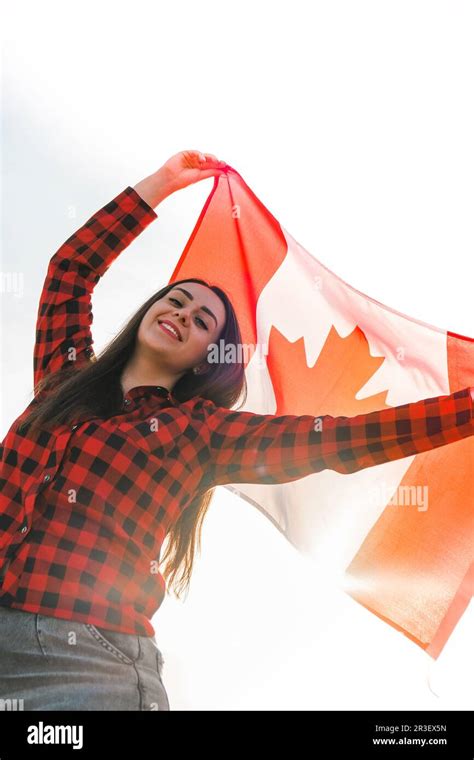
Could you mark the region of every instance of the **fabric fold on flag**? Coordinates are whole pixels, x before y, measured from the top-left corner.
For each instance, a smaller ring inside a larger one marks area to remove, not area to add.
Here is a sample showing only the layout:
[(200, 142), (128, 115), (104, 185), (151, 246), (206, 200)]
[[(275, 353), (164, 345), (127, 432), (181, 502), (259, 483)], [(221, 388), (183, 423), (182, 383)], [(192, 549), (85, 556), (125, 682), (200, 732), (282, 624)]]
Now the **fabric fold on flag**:
[[(474, 385), (474, 339), (443, 330), (399, 312), (350, 286), (303, 248), (274, 217), (231, 166), (216, 179), (169, 282), (197, 276), (224, 289), (232, 300), (242, 333), (248, 395), (242, 410), (262, 414), (356, 415), (453, 392)], [(472, 597), (474, 582), (474, 436), (445, 446), (348, 474), (325, 470), (292, 482), (269, 485), (241, 483), (227, 487), (259, 509), (301, 553), (309, 557), (351, 597), (437, 659)]]

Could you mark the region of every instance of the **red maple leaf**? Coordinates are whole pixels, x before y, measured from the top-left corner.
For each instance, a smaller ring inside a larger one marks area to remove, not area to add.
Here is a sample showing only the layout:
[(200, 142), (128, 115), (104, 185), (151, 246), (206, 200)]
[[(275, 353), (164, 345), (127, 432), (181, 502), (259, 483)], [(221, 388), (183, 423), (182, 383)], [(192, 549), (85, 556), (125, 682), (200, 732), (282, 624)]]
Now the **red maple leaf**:
[(388, 390), (361, 400), (356, 399), (356, 394), (377, 370), (385, 359), (371, 356), (366, 336), (358, 326), (345, 338), (341, 338), (332, 326), (316, 363), (311, 367), (307, 366), (303, 337), (292, 343), (273, 325), (270, 333), (267, 362), (277, 402), (277, 414), (323, 414), (352, 416), (388, 407), (385, 402)]

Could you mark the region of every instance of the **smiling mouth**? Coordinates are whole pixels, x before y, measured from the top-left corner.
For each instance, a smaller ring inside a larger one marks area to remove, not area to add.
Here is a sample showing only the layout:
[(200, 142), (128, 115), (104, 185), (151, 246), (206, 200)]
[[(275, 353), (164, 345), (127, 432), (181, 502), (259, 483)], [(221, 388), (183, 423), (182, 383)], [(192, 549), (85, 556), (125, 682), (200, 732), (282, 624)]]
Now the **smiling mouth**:
[(172, 328), (167, 325), (163, 323), (158, 323), (159, 327), (169, 336), (177, 341), (180, 341), (180, 339), (177, 335), (173, 330)]

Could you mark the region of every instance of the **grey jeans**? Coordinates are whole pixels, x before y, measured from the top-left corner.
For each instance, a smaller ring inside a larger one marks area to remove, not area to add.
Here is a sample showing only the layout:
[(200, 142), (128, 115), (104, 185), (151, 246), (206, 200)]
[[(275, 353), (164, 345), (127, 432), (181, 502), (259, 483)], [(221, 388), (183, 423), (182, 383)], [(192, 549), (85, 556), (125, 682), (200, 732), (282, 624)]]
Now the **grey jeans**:
[(170, 710), (168, 698), (162, 679), (164, 660), (154, 638), (111, 631), (93, 625), (0, 606), (0, 710), (132, 710), (137, 711)]

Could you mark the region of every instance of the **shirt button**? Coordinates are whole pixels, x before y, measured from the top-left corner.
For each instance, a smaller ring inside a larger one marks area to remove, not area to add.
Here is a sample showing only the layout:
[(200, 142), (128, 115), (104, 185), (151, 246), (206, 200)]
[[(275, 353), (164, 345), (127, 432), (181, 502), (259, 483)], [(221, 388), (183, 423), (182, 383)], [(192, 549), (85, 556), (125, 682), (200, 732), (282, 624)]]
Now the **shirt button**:
[(22, 533), (26, 533), (28, 531), (28, 527), (27, 526), (23, 526), (20, 531)]
[(47, 474), (46, 474), (43, 479), (44, 482), (48, 482), (51, 478), (51, 475)]
[(71, 430), (73, 431), (77, 429), (78, 425), (79, 424), (76, 424), (72, 426)]

